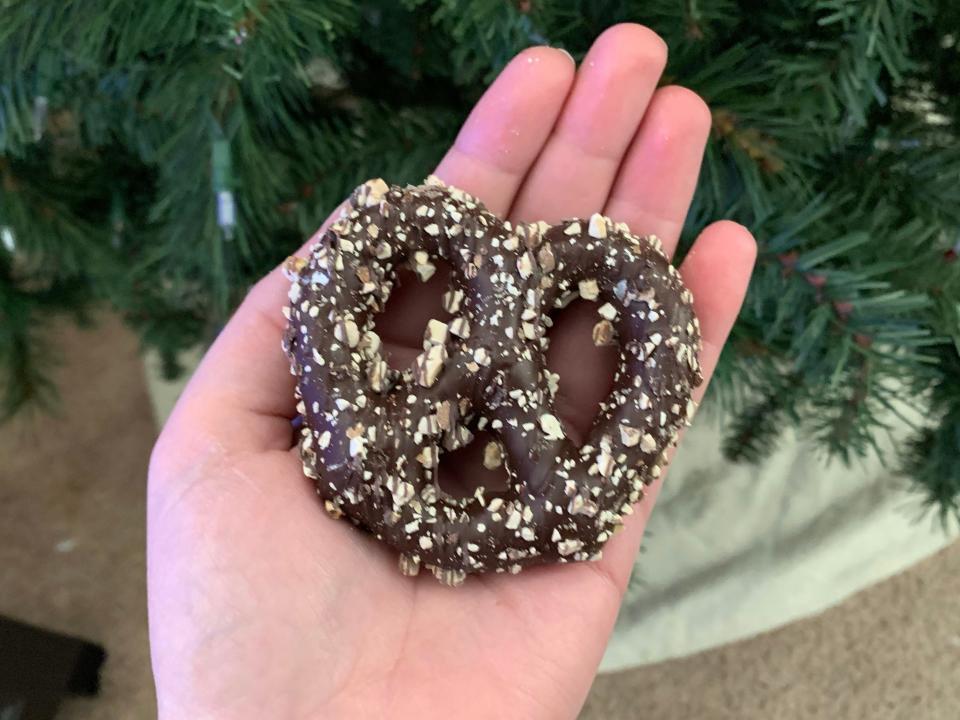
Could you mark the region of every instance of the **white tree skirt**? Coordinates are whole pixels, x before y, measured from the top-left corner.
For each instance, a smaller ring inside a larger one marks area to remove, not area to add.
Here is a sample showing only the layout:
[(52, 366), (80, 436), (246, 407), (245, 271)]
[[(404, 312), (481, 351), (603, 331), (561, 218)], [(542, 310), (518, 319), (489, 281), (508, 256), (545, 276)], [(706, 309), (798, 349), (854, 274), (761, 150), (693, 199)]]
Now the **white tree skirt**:
[(909, 490), (909, 479), (885, 470), (876, 458), (851, 468), (817, 458), (814, 448), (791, 435), (781, 443), (777, 452), (761, 465), (732, 464), (722, 459), (718, 424), (702, 415), (686, 436), (670, 470), (649, 526), (628, 595), (601, 667), (604, 672), (685, 655), (740, 639), (818, 612), (869, 585), (898, 572), (950, 543), (950, 538), (930, 513), (924, 513), (920, 495)]
[[(688, 432), (670, 470), (649, 525), (634, 577), (600, 670), (609, 671), (689, 654), (740, 639), (818, 612), (873, 583), (898, 572), (946, 545), (950, 539), (928, 513), (924, 514), (920, 496), (909, 491), (909, 479), (884, 470), (876, 458), (849, 469), (839, 463), (825, 464), (810, 446), (791, 435), (779, 444), (777, 452), (761, 465), (730, 464), (721, 457), (719, 426), (703, 413)], [(160, 380), (157, 357), (147, 354), (146, 373), (158, 426), (164, 422), (186, 380), (170, 383)], [(187, 359), (191, 369), (199, 361), (199, 351)]]

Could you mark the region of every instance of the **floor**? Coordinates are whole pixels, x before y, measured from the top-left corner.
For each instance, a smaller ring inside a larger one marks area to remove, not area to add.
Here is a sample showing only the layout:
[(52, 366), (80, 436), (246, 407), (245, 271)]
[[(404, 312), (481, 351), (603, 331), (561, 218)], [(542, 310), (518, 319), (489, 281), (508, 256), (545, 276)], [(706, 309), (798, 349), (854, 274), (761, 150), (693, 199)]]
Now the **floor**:
[[(0, 429), (0, 613), (102, 642), (109, 652), (99, 699), (67, 701), (59, 717), (63, 720), (149, 719), (155, 715), (145, 620), (144, 555), (144, 478), (154, 429), (135, 340), (115, 321), (107, 319), (94, 331), (80, 331), (66, 325), (56, 331), (65, 360), (57, 373), (63, 399), (56, 416), (24, 415)], [(809, 718), (956, 720), (960, 706), (960, 543), (908, 571), (854, 597), (821, 615), (751, 639), (691, 657), (598, 678), (580, 719), (709, 720), (799, 720)]]
[(62, 401), (55, 415), (23, 414), (0, 430), (0, 614), (100, 642), (108, 649), (101, 698), (71, 701), (60, 714), (64, 720), (138, 720), (155, 716), (147, 639), (144, 542), (146, 469), (155, 431), (135, 339), (113, 320), (85, 333), (65, 324), (54, 332), (64, 356), (56, 374)]

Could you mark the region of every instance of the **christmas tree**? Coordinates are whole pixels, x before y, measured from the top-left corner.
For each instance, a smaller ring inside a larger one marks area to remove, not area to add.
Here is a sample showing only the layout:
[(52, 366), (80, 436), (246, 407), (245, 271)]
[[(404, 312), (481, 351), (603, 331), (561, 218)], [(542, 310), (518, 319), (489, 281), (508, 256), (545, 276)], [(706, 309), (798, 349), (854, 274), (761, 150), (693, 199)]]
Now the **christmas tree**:
[(376, 0), (166, 0), (148, 3), (107, 0), (47, 3), (0, 1), (0, 411), (5, 418), (31, 402), (56, 402), (47, 372), (56, 358), (56, 338), (47, 333), (51, 316), (66, 313), (82, 321), (93, 308), (106, 305), (118, 311), (175, 374), (179, 352), (212, 338), (251, 283), (301, 243), (353, 186), (370, 177), (417, 183), (432, 169), (485, 85), (517, 51), (534, 44), (558, 45), (579, 58), (603, 29), (622, 20), (645, 23), (671, 46), (665, 81), (695, 89), (713, 108), (713, 133), (684, 237), (688, 243), (708, 221), (729, 216), (753, 229), (761, 251), (747, 301), (722, 359), (712, 394), (727, 414), (727, 455), (744, 461), (761, 457), (792, 426), (844, 462), (874, 451), (874, 441), (905, 401), (922, 413), (896, 462), (910, 474), (944, 518), (960, 514), (960, 6), (951, 0)]

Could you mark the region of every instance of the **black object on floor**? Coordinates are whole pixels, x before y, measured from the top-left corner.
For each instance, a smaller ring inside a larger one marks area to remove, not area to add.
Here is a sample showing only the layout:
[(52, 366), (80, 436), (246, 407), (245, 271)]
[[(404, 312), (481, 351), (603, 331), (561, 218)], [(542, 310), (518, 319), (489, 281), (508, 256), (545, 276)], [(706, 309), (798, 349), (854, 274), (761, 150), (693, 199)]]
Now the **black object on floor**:
[(107, 654), (101, 646), (81, 639), (61, 635), (0, 616), (0, 720), (53, 720), (64, 694), (96, 695), (99, 690), (101, 667)]

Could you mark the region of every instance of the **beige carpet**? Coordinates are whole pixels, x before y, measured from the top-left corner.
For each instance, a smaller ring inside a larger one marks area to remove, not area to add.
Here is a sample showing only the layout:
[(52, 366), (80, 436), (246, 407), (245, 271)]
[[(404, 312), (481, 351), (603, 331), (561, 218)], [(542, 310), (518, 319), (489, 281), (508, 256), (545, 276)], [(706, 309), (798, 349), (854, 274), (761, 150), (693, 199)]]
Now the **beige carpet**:
[[(85, 333), (64, 325), (57, 336), (65, 361), (58, 374), (63, 398), (58, 416), (22, 416), (0, 430), (0, 613), (102, 642), (109, 652), (101, 698), (67, 701), (60, 716), (64, 720), (143, 720), (154, 716), (145, 617), (143, 536), (145, 473), (154, 430), (135, 341), (118, 323), (108, 319), (95, 331)], [(598, 678), (581, 718), (586, 720), (642, 718), (646, 720), (800, 720), (805, 718), (955, 720), (960, 714), (960, 545), (956, 545), (907, 572), (860, 594), (824, 614), (759, 637), (688, 658)]]
[(155, 432), (135, 339), (114, 321), (106, 321), (95, 331), (84, 332), (64, 324), (54, 333), (64, 361), (57, 374), (62, 400), (56, 415), (22, 414), (0, 431), (0, 614), (103, 643), (108, 653), (101, 698), (71, 700), (61, 713), (63, 719), (87, 720), (147, 719), (155, 715), (147, 642), (144, 537), (146, 467)]

